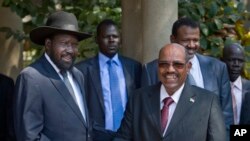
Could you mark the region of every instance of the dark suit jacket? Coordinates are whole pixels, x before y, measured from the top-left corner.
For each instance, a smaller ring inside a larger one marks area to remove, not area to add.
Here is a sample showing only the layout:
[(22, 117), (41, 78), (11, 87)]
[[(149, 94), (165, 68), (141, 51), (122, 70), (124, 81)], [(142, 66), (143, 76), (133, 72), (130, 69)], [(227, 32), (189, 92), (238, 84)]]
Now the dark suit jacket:
[[(225, 122), (228, 130), (229, 130), (230, 125), (233, 124), (233, 117), (232, 102), (231, 91), (230, 82), (226, 65), (222, 62), (215, 58), (198, 54), (196, 54), (199, 61), (204, 83), (204, 88), (218, 95), (219, 97), (219, 101), (225, 118)], [(157, 74), (157, 60), (155, 60), (149, 63), (148, 63), (143, 66), (142, 75), (142, 86), (157, 84), (159, 81)]]
[(0, 74), (0, 141), (14, 141), (15, 139), (13, 128), (12, 113), (12, 97), (14, 93), (14, 83), (13, 79), (2, 74)]
[(245, 95), (248, 93), (250, 93), (250, 81), (246, 79), (242, 78), (242, 90), (243, 98), (243, 102), (245, 99)]
[[(216, 95), (206, 90), (187, 84), (185, 85), (167, 130), (165, 135), (163, 136), (161, 132), (160, 115), (160, 82), (159, 84), (141, 88), (135, 91), (129, 101), (126, 109), (125, 116), (122, 122), (122, 124), (118, 131), (117, 136), (113, 141), (226, 141), (226, 130), (222, 113), (221, 109), (219, 105), (218, 99)], [(190, 99), (194, 99), (193, 103)]]
[[(90, 141), (90, 129), (88, 113), (87, 106), (85, 105), (86, 122), (81, 113), (79, 108), (73, 99), (64, 83), (51, 65), (46, 59), (44, 55), (42, 57), (30, 66), (26, 68), (22, 71), (18, 77), (15, 88), (14, 113), (15, 132), (17, 137), (17, 141), (38, 141), (36, 140), (45, 141)], [(84, 104), (86, 104), (85, 97), (85, 93), (83, 87), (83, 76), (80, 71), (73, 67), (71, 71), (73, 76), (78, 83), (80, 87), (82, 93), (83, 99)]]
[[(99, 64), (98, 55), (94, 57), (78, 63), (76, 66), (84, 75), (85, 79), (87, 100), (89, 111), (90, 118), (94, 120), (94, 131), (98, 130), (96, 133), (94, 137), (95, 139), (93, 140), (101, 140), (103, 141), (112, 139), (113, 133), (105, 130), (105, 109), (103, 95), (101, 83), (100, 72)], [(127, 92), (129, 97), (131, 90), (133, 90), (140, 87), (141, 65), (140, 63), (136, 61), (126, 57), (118, 55), (120, 56), (118, 56), (122, 64), (124, 73)], [(104, 133), (105, 134), (100, 134), (99, 130), (100, 131)], [(112, 135), (109, 137), (107, 136)], [(107, 138), (104, 137), (106, 136)]]
[(243, 99), (241, 111), (240, 122), (240, 124), (249, 124), (250, 126), (250, 81), (245, 79), (242, 79)]

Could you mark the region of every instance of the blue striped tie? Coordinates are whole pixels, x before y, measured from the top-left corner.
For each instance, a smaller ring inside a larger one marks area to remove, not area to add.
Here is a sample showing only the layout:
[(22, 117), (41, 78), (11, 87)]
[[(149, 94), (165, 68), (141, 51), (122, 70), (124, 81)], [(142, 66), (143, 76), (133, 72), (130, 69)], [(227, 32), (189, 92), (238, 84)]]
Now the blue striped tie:
[(114, 132), (115, 130), (116, 132), (119, 127), (121, 122), (121, 120), (123, 116), (123, 109), (122, 105), (121, 96), (119, 89), (119, 81), (115, 66), (115, 61), (111, 60), (110, 60), (107, 62), (108, 66), (109, 76), (110, 82), (111, 100), (113, 112), (113, 128)]

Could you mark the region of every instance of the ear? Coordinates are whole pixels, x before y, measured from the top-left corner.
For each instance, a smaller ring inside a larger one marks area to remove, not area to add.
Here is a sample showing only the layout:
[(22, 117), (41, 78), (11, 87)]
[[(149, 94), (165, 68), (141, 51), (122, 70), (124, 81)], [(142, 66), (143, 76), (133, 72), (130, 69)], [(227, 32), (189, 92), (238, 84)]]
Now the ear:
[(170, 35), (170, 39), (171, 43), (175, 43), (175, 36), (174, 35)]
[(48, 52), (52, 46), (52, 42), (51, 39), (47, 38), (45, 40), (45, 50), (48, 54), (50, 52)]

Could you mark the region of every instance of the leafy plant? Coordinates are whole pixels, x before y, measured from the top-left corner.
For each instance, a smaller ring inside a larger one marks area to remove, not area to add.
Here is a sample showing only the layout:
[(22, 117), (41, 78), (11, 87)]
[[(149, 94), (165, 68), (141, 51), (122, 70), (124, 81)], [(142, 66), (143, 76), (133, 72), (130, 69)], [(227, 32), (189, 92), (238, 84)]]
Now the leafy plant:
[[(121, 19), (121, 5), (120, 0), (85, 0), (81, 1), (73, 0), (55, 0), (51, 1), (35, 0), (3, 0), (2, 6), (8, 7), (23, 19), (23, 31), (14, 31), (8, 27), (0, 27), (0, 32), (6, 32), (6, 38), (13, 36), (24, 44), (24, 53), (26, 57), (24, 61), (25, 66), (29, 64), (42, 54), (43, 48), (31, 43), (29, 39), (28, 34), (32, 29), (38, 26), (43, 25), (49, 13), (60, 9), (74, 13), (78, 17), (80, 30), (94, 34), (96, 26), (102, 19), (107, 18), (113, 19), (115, 21), (120, 25)], [(186, 16), (193, 18), (201, 23), (201, 53), (219, 58), (221, 55), (221, 51), (226, 44), (233, 42), (239, 42), (245, 47), (246, 53), (246, 65), (244, 73), (247, 78), (250, 78), (250, 31), (244, 27), (244, 21), (250, 19), (249, 12), (246, 12), (243, 2), (235, 2), (235, 0), (178, 0), (179, 10), (178, 12), (179, 17)], [(80, 42), (79, 55), (78, 60), (84, 59), (94, 55), (98, 50), (93, 38)]]
[(244, 22), (250, 19), (250, 14), (246, 11), (243, 2), (237, 2), (234, 0), (179, 0), (179, 17), (186, 16), (200, 22), (201, 34), (201, 38), (200, 42), (201, 46), (201, 53), (219, 58), (221, 57), (222, 50), (225, 45), (234, 42), (238, 42), (242, 44), (245, 48), (246, 54), (246, 65), (244, 71), (245, 77), (250, 78), (250, 62), (249, 64), (250, 58), (250, 34), (249, 30), (244, 26)]
[[(44, 25), (46, 19), (51, 12), (58, 10), (62, 10), (74, 13), (78, 19), (79, 23), (80, 30), (89, 33), (94, 34), (96, 29), (97, 24), (102, 20), (106, 18), (112, 19), (120, 25), (121, 14), (120, 1), (118, 0), (85, 0), (81, 1), (73, 0), (54, 0), (50, 1), (36, 0), (3, 0), (2, 6), (8, 7), (19, 16), (23, 19), (23, 32), (19, 31), (14, 31), (9, 27), (0, 27), (0, 32), (6, 32), (6, 38), (13, 36), (20, 41), (24, 42), (24, 55), (28, 55), (24, 60), (24, 66), (28, 65), (41, 55), (43, 48), (31, 43), (28, 35), (30, 31), (34, 28), (38, 26)], [(85, 40), (80, 43), (78, 61), (94, 55), (98, 50), (94, 40), (94, 35), (92, 38)]]

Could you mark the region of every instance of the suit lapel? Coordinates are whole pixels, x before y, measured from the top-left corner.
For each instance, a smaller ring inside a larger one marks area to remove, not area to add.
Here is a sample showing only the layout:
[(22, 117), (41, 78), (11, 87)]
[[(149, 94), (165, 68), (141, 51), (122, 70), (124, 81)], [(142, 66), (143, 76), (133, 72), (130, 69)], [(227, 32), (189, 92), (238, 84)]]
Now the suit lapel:
[[(88, 111), (86, 103), (85, 99), (86, 101), (84, 86), (84, 81), (80, 78), (83, 78), (78, 76), (80, 75), (77, 75), (76, 68), (74, 68), (72, 69), (72, 73), (74, 80), (76, 80), (77, 83), (80, 89), (82, 96), (83, 103), (85, 114), (84, 112), (85, 116), (86, 119), (84, 120), (81, 113), (77, 116), (81, 116), (80, 117), (84, 124), (86, 124), (87, 128), (89, 126), (88, 123), (89, 123), (88, 119), (89, 121), (88, 115)], [(80, 110), (79, 107), (78, 109)]]
[(157, 83), (159, 84), (155, 86), (152, 90), (148, 91), (148, 99), (145, 100), (148, 100), (144, 103), (147, 103), (146, 107), (147, 105), (149, 110), (151, 121), (156, 125), (154, 126), (158, 129), (156, 129), (158, 132), (160, 136), (162, 136), (161, 129), (161, 120), (160, 115), (161, 117), (160, 108), (160, 91), (161, 83)]
[(214, 86), (215, 84), (211, 82), (217, 82), (211, 79), (214, 79), (214, 77), (210, 77), (215, 75), (212, 73), (217, 73), (215, 72), (208, 71), (213, 69), (210, 68), (208, 68), (212, 66), (208, 64), (204, 57), (198, 54), (196, 54), (196, 55), (198, 59), (201, 71), (201, 72), (203, 79), (204, 84), (204, 88), (208, 90), (213, 91), (216, 87)]
[(182, 92), (180, 98), (178, 102), (175, 110), (171, 120), (170, 122), (166, 133), (165, 136), (168, 136), (178, 124), (179, 122), (180, 124), (180, 120), (182, 120), (190, 109), (191, 109), (192, 105), (194, 104), (196, 99), (195, 94), (194, 94), (190, 85), (186, 83)]
[(57, 73), (51, 65), (46, 59), (44, 56), (41, 60), (42, 62), (43, 68), (45, 68), (48, 77), (57, 90), (59, 92), (66, 102), (71, 108), (78, 117), (86, 127), (87, 127), (85, 122), (83, 118), (79, 108), (73, 99), (64, 83), (61, 79)]
[(94, 84), (91, 86), (95, 87), (96, 92), (98, 96), (99, 101), (101, 104), (102, 108), (105, 114), (105, 109), (103, 97), (103, 93), (101, 83), (100, 72), (99, 63), (98, 56), (96, 56), (92, 61), (90, 67), (88, 69), (88, 74), (90, 74), (90, 76), (92, 83), (90, 84)]
[(127, 64), (127, 62), (121, 57), (123, 56), (119, 56), (119, 58), (121, 62), (123, 68), (124, 78), (125, 76), (126, 91), (129, 98), (129, 94), (132, 92), (128, 91), (133, 89), (131, 85), (133, 83), (133, 79), (131, 77), (130, 72), (129, 74), (130, 70), (129, 72), (130, 67), (129, 69), (129, 64)]

